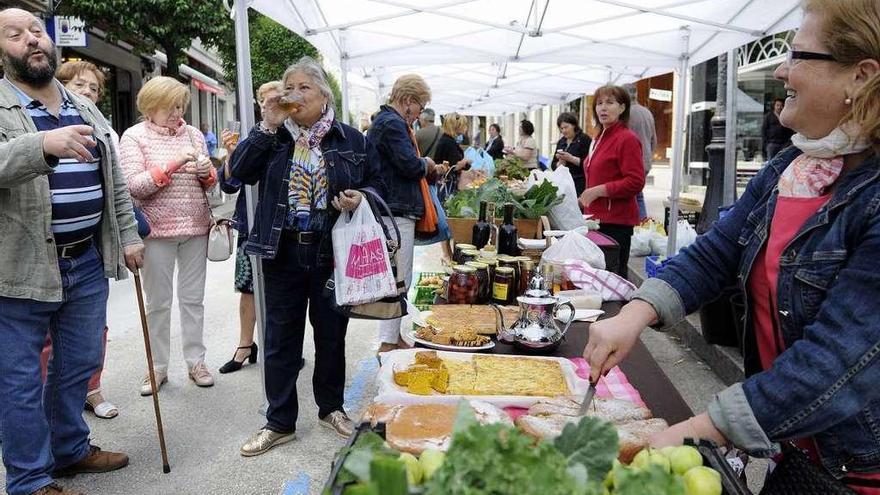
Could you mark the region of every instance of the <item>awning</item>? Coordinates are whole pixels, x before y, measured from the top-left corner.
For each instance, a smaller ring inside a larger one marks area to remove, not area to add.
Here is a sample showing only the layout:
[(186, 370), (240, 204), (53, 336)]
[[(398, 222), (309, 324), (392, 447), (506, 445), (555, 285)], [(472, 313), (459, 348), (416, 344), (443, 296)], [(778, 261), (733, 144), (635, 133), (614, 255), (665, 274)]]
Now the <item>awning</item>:
[(218, 95), (224, 95), (225, 91), (221, 88), (213, 86), (202, 81), (194, 77), (191, 81), (194, 86), (200, 90), (212, 93)]

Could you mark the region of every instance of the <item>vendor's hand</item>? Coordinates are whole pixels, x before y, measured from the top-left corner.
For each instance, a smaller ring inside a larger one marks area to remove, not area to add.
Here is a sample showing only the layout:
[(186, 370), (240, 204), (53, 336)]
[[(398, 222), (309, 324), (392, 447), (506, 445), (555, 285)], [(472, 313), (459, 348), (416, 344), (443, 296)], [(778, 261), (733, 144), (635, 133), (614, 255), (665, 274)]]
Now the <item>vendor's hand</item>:
[(659, 448), (682, 445), (685, 438), (691, 438), (697, 440), (704, 439), (709, 440), (720, 446), (729, 443), (722, 433), (715, 427), (707, 413), (702, 413), (683, 422), (678, 423), (657, 434), (652, 435), (649, 439), (649, 444), (655, 448)]
[(590, 325), (588, 342), (582, 355), (591, 367), (590, 379), (594, 383), (627, 356), (639, 338), (642, 331), (657, 320), (657, 314), (653, 307), (646, 302), (639, 300), (633, 300), (622, 308), (619, 314), (611, 318), (595, 322)]
[(265, 127), (272, 130), (276, 129), (281, 126), (288, 117), (289, 113), (278, 106), (278, 101), (282, 94), (280, 93), (275, 93), (273, 94), (269, 94), (265, 99), (262, 106), (262, 120)]
[(221, 133), (221, 141), (224, 147), (230, 155), (233, 153), (237, 145), (237, 139), (232, 133), (229, 129), (223, 129)]
[(597, 188), (588, 188), (582, 193), (578, 199), (579, 204), (582, 208), (586, 208), (593, 202), (601, 197)]
[(125, 264), (130, 271), (135, 272), (144, 265), (144, 253), (145, 249), (143, 243), (140, 243), (123, 247)]
[(514, 152), (514, 148), (509, 146), (507, 146), (503, 148), (503, 153), (505, 154), (509, 154)]
[(213, 168), (213, 164), (209, 158), (201, 154), (196, 161), (194, 171), (199, 178), (206, 178), (210, 176)]
[(342, 212), (351, 211), (358, 207), (363, 197), (362, 193), (358, 191), (349, 189), (341, 192), (331, 202), (334, 207)]

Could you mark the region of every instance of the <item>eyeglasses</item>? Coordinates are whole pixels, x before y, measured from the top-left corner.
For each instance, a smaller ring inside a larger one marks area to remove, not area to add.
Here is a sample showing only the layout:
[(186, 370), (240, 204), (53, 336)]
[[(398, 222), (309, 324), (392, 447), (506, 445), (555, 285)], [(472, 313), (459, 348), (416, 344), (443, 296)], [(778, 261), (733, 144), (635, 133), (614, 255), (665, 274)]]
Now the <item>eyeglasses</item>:
[(76, 79), (72, 81), (73, 86), (78, 89), (82, 89), (87, 88), (92, 92), (99, 95), (100, 93), (100, 87), (94, 84), (90, 84), (82, 80)]
[(786, 62), (790, 66), (793, 60), (820, 60), (837, 62), (837, 59), (831, 54), (806, 51), (802, 51), (792, 50), (787, 53)]

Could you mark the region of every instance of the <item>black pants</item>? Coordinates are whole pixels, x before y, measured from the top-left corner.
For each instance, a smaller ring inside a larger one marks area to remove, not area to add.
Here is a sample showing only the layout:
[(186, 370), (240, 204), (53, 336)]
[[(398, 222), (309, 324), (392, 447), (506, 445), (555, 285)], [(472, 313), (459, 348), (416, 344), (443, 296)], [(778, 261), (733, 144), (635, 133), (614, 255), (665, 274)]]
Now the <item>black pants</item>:
[(284, 433), (295, 431), (298, 409), (297, 382), (302, 356), (306, 314), (314, 330), (315, 356), (315, 367), (312, 379), (315, 400), (319, 410), (319, 418), (343, 408), (345, 377), (345, 338), (348, 319), (332, 310), (329, 300), (322, 295), (325, 284), (332, 274), (332, 268), (317, 268), (316, 263), (317, 245), (301, 245), (287, 236), (282, 236), (276, 259), (263, 261), (265, 285), (266, 321), (264, 352), (265, 383), (268, 406), (266, 427), (273, 431)]
[(599, 232), (608, 236), (616, 241), (619, 247), (619, 261), (618, 268), (616, 273), (625, 278), (628, 278), (628, 261), (630, 253), (631, 238), (634, 230), (633, 226), (600, 223)]

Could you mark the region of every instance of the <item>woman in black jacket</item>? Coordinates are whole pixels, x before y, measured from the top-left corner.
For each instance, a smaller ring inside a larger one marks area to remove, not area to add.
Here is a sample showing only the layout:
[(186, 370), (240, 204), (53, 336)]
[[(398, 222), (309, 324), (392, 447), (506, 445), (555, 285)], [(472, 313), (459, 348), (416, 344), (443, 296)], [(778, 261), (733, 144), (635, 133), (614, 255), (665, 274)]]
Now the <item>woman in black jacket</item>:
[(440, 194), (440, 200), (444, 201), (446, 196), (454, 194), (458, 189), (458, 182), (461, 172), (470, 168), (471, 160), (464, 158), (464, 153), (460, 145), (461, 137), (467, 133), (468, 126), (467, 119), (458, 113), (453, 112), (443, 116), (442, 128), (443, 132), (438, 141), (434, 157), (437, 163), (447, 162), (451, 168), (452, 172), (447, 174), (446, 184), (443, 190), (445, 194)]
[(557, 144), (551, 167), (554, 171), (561, 163), (568, 167), (573, 179), (578, 197), (585, 190), (586, 184), (583, 162), (589, 153), (591, 139), (583, 132), (579, 126), (577, 118), (574, 114), (566, 112), (559, 115), (557, 119), (557, 125), (562, 135)]
[(485, 145), (485, 149), (490, 156), (494, 159), (501, 159), (504, 155), (503, 151), (504, 147), (504, 142), (501, 136), (501, 131), (500, 126), (496, 123), (494, 123), (489, 126), (489, 139)]

